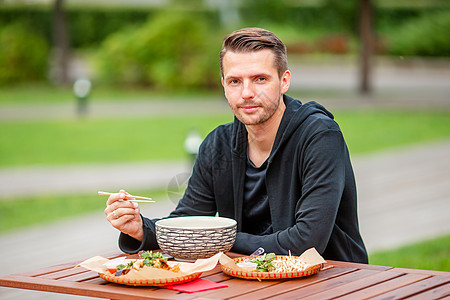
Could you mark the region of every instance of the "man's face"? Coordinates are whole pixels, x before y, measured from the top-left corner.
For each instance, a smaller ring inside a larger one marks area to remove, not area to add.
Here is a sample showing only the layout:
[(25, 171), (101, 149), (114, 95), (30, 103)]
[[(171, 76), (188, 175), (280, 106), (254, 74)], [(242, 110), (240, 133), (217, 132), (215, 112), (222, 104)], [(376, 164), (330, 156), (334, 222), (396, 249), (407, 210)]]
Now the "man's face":
[(274, 55), (271, 50), (266, 49), (258, 51), (245, 53), (227, 52), (223, 59), (223, 71), (222, 84), (224, 88), (225, 95), (233, 112), (238, 119), (246, 125), (258, 125), (270, 120), (273, 116), (277, 116), (276, 112), (280, 112), (279, 118), (281, 119), (284, 108), (284, 104), (282, 110), (280, 104), (282, 100), (282, 94), (288, 91), (290, 80), (290, 71), (285, 71), (280, 79), (277, 69), (274, 64)]

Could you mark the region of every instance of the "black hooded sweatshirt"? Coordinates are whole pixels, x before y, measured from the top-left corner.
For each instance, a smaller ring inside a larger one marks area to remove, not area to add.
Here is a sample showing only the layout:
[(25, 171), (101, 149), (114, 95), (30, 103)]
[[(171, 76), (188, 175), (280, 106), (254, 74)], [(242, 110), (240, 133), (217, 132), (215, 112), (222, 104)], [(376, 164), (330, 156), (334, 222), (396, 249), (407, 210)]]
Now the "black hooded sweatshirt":
[[(368, 259), (365, 247), (359, 232), (357, 213), (357, 201), (355, 180), (347, 147), (340, 128), (333, 119), (333, 115), (322, 106), (314, 102), (304, 104), (284, 94), (283, 99), (286, 106), (271, 152), (267, 160), (267, 168), (265, 181), (272, 223), (273, 233), (262, 235), (254, 235), (242, 232), (245, 172), (247, 156), (248, 137), (245, 125), (235, 118), (234, 122), (219, 126), (206, 137), (201, 146), (185, 194), (169, 217), (192, 215), (222, 216), (235, 219), (239, 227), (232, 251), (245, 254), (249, 254), (259, 247), (263, 247), (267, 253), (286, 254), (290, 250), (293, 255), (299, 255), (313, 246), (325, 259), (367, 263)], [(142, 250), (159, 249), (155, 235), (155, 223), (157, 219), (152, 220), (142, 217), (144, 225), (144, 239), (142, 243), (122, 233), (119, 239), (119, 245), (123, 252), (132, 253)]]

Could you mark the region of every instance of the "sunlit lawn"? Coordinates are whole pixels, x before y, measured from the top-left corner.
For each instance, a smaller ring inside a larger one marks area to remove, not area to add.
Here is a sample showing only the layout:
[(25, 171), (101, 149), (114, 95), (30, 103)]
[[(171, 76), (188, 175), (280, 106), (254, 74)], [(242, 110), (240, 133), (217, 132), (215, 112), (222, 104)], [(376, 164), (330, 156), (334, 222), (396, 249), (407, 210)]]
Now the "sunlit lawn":
[(0, 166), (48, 164), (70, 164), (96, 162), (113, 162), (178, 159), (187, 158), (183, 146), (184, 141), (190, 129), (196, 129), (204, 136), (216, 126), (233, 120), (232, 115), (225, 114), (220, 116), (205, 116), (161, 117), (146, 119), (119, 119), (111, 120), (107, 119), (99, 120), (8, 123), (0, 124), (1, 131), (0, 136), (2, 142), (0, 146)]
[(450, 235), (425, 241), (412, 245), (401, 247), (397, 249), (386, 251), (382, 251), (369, 255), (369, 263), (372, 264), (398, 267), (420, 269), (450, 271)]
[(348, 144), (351, 154), (364, 154), (394, 147), (403, 146), (429, 141), (437, 139), (450, 137), (450, 111), (434, 111), (418, 110), (416, 111), (350, 111), (340, 112), (335, 114), (337, 122), (340, 124), (345, 138)]

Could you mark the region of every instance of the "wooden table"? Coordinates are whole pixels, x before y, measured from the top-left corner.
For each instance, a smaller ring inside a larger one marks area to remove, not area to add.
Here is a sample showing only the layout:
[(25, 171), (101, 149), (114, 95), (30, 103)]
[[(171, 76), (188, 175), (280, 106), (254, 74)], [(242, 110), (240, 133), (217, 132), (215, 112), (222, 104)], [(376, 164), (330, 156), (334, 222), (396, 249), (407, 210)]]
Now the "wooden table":
[[(401, 298), (416, 299), (429, 299), (450, 298), (450, 272), (395, 268), (389, 267), (332, 261), (328, 261), (323, 270), (317, 274), (296, 279), (255, 281), (235, 278), (228, 276), (221, 271), (219, 266), (212, 270), (202, 274), (202, 278), (225, 283), (229, 287), (189, 294), (158, 287), (132, 287), (107, 282), (99, 277), (97, 273), (75, 266), (80, 262), (74, 262), (50, 267), (35, 271), (5, 276), (0, 278), (0, 286), (103, 298), (114, 299), (250, 299), (261, 299), (265, 298), (276, 299), (328, 299), (332, 298), (349, 299), (397, 299)], [(228, 253), (232, 257), (240, 256), (233, 253)], [(112, 258), (118, 255), (106, 256)]]

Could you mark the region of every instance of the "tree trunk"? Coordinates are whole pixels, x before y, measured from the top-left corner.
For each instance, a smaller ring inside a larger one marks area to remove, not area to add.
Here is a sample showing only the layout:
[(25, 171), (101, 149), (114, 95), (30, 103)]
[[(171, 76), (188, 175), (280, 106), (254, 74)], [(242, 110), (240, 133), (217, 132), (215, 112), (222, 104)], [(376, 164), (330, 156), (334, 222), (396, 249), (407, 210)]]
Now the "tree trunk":
[(371, 73), (372, 69), (371, 63), (371, 59), (373, 52), (374, 39), (373, 26), (373, 5), (370, 0), (360, 0), (360, 21), (359, 25), (360, 41), (361, 44), (360, 49), (360, 82), (359, 91), (363, 94), (368, 94), (372, 91), (371, 82)]
[(53, 22), (54, 47), (55, 71), (55, 79), (56, 83), (65, 85), (69, 84), (69, 73), (68, 75), (70, 57), (69, 36), (68, 32), (67, 27), (66, 15), (63, 6), (63, 0), (55, 0)]

